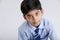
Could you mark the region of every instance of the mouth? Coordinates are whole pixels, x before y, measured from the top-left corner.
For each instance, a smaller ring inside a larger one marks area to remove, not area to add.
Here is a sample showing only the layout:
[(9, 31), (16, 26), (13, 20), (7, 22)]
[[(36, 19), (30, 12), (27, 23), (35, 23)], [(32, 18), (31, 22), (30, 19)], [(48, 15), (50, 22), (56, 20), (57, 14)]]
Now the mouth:
[(33, 24), (38, 24), (40, 22), (33, 22)]

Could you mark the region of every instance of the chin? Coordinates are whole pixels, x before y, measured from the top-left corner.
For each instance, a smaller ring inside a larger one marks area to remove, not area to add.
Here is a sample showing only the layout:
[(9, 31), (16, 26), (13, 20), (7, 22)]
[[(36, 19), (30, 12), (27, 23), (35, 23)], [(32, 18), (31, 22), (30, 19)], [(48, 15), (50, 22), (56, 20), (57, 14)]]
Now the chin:
[(38, 22), (36, 23), (31, 24), (36, 27), (39, 26), (40, 23)]

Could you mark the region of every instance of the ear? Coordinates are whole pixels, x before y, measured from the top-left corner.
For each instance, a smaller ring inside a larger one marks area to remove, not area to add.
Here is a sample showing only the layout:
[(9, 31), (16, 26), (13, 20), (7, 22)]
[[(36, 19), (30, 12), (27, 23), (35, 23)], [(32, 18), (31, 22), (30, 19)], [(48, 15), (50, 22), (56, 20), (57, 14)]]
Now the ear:
[(26, 16), (24, 14), (23, 16), (26, 21)]
[(44, 14), (44, 10), (42, 8), (41, 10), (42, 16)]

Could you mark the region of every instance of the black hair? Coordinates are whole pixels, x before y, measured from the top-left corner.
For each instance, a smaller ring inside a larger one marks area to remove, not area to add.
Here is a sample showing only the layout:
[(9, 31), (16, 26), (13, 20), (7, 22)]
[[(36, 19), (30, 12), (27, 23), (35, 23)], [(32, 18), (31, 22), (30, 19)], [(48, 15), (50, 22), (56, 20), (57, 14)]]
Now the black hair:
[(39, 0), (23, 0), (21, 4), (21, 10), (23, 14), (24, 15), (25, 15), (31, 10), (36, 9), (40, 9), (41, 10), (42, 9), (41, 4)]

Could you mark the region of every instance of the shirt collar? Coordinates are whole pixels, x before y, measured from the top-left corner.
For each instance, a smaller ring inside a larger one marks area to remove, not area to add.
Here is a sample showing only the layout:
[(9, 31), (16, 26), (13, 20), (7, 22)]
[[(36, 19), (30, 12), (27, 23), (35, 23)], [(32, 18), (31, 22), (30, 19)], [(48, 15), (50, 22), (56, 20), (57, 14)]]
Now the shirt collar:
[(42, 19), (40, 24), (38, 28), (41, 29), (45, 28), (44, 27), (44, 19)]
[(32, 25), (29, 23), (28, 22), (29, 28), (32, 30), (30, 31), (34, 31), (36, 28)]

